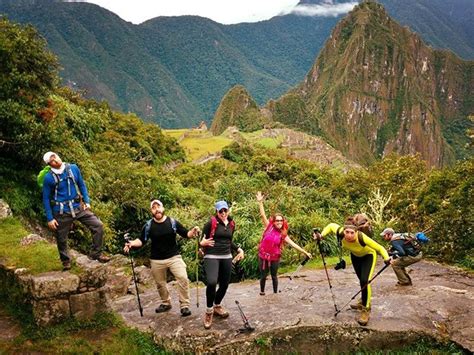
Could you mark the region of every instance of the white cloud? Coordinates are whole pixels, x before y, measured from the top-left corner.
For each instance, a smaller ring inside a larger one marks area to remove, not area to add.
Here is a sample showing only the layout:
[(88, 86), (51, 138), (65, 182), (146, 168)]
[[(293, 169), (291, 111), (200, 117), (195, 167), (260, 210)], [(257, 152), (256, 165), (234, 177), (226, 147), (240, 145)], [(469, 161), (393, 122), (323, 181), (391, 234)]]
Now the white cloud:
[(332, 1), (327, 1), (322, 4), (305, 4), (299, 5), (292, 9), (289, 13), (302, 16), (313, 16), (328, 17), (332, 16), (334, 17), (343, 14), (345, 14), (352, 10), (354, 6), (356, 6), (359, 2), (353, 2), (341, 3), (333, 4)]
[(72, 0), (75, 1), (83, 1), (94, 3), (111, 11), (127, 21), (137, 24), (158, 16), (170, 16), (193, 15), (205, 17), (224, 24), (230, 24), (244, 22), (253, 22), (265, 20), (282, 13), (288, 13), (298, 4), (299, 0)]

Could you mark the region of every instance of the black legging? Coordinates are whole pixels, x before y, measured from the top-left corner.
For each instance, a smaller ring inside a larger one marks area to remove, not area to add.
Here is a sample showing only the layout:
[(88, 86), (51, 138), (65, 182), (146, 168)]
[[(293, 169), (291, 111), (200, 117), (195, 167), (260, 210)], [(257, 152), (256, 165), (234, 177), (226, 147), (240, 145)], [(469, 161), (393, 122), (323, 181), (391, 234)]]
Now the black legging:
[(259, 256), (258, 260), (258, 264), (260, 273), (260, 291), (262, 292), (266, 291), (265, 290), (266, 279), (270, 270), (271, 275), (273, 288), (273, 292), (276, 293), (278, 292), (278, 276), (277, 274), (280, 261), (271, 261), (269, 266), (268, 261), (264, 261)]
[[(375, 265), (375, 259), (372, 254), (368, 254), (362, 257), (358, 257), (351, 253), (351, 260), (355, 271), (360, 282), (360, 287), (363, 288), (367, 284), (372, 273)], [(362, 290), (362, 304), (366, 307), (370, 307), (370, 303), (371, 289), (369, 285)]]
[[(216, 259), (204, 258), (204, 268), (206, 275), (207, 282), (206, 293), (206, 299), (207, 307), (209, 308), (213, 307), (214, 304), (219, 305), (224, 297), (226, 293), (231, 278), (232, 264), (232, 258), (224, 259)], [(216, 293), (216, 287), (219, 283), (219, 288)]]

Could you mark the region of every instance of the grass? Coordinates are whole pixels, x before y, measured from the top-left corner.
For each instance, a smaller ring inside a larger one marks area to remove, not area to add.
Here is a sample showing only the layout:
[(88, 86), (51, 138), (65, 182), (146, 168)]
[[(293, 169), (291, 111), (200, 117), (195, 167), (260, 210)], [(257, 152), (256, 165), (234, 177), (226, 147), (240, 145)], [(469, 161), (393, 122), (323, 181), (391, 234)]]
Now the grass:
[(49, 271), (58, 271), (63, 269), (59, 259), (56, 245), (43, 241), (24, 246), (20, 246), (21, 239), (30, 234), (21, 224), (19, 220), (14, 218), (7, 218), (0, 221), (0, 258), (4, 258), (9, 266), (20, 268), (27, 268), (32, 274), (36, 274)]
[(244, 138), (249, 141), (255, 144), (257, 144), (266, 148), (271, 148), (275, 149), (279, 147), (284, 140), (284, 136), (283, 135), (279, 135), (275, 138), (267, 137), (262, 138), (262, 134), (265, 130), (261, 130), (257, 131), (248, 133), (241, 133)]
[(92, 354), (98, 353), (103, 354), (167, 354), (164, 350), (158, 347), (153, 341), (152, 335), (125, 327), (122, 320), (116, 315), (109, 313), (97, 314), (94, 319), (87, 321), (70, 320), (59, 325), (45, 328), (35, 326), (31, 321), (22, 319), (22, 334), (12, 341), (0, 341), (0, 354), (31, 353), (51, 353)]
[(168, 129), (166, 130), (162, 130), (164, 134), (173, 138), (178, 139), (179, 139), (184, 133), (189, 131), (189, 129)]
[(210, 154), (220, 153), (223, 148), (233, 142), (233, 140), (222, 136), (214, 136), (209, 132), (204, 132), (197, 130), (183, 129), (185, 130), (163, 130), (164, 133), (175, 138), (180, 138), (183, 134), (187, 134), (179, 143), (181, 147), (185, 150), (187, 158), (192, 161), (202, 158)]

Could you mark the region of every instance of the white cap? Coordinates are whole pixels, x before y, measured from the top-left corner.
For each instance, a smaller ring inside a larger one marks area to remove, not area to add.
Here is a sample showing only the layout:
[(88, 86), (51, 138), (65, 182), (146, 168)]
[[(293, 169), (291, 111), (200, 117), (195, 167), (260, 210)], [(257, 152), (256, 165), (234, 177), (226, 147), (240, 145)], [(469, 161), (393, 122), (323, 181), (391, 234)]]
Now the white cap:
[(49, 164), (52, 154), (53, 155), (59, 156), (55, 153), (50, 151), (46, 153), (45, 153), (43, 157), (44, 162), (47, 164)]
[(159, 206), (163, 207), (163, 203), (159, 200), (155, 199), (151, 201), (150, 204), (150, 209), (152, 208), (154, 204), (158, 204)]

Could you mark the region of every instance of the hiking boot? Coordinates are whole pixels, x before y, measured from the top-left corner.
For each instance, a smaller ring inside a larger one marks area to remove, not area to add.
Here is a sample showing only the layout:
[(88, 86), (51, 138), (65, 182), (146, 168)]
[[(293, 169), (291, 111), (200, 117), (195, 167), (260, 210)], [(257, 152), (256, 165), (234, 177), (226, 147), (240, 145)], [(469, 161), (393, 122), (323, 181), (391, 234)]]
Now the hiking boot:
[(222, 318), (226, 318), (230, 315), (229, 314), (221, 305), (214, 305), (214, 308), (213, 313)]
[(397, 286), (412, 286), (412, 282), (402, 283), (398, 281), (396, 285)]
[(361, 326), (366, 326), (368, 323), (370, 316), (370, 309), (365, 307), (363, 307), (360, 313), (360, 315), (357, 321)]
[(64, 262), (63, 263), (63, 271), (67, 271), (71, 269), (71, 263), (70, 261), (66, 261)]
[(204, 319), (204, 328), (209, 330), (212, 324), (213, 316), (213, 312), (208, 312), (206, 311)]
[(362, 310), (364, 306), (363, 306), (361, 301), (360, 301), (356, 304), (350, 304), (350, 308), (356, 310)]
[(181, 309), (181, 316), (184, 317), (191, 315), (191, 312), (189, 308), (187, 307), (185, 307)]
[(156, 307), (155, 312), (158, 313), (162, 313), (170, 310), (173, 307), (170, 305), (162, 304), (157, 308)]

